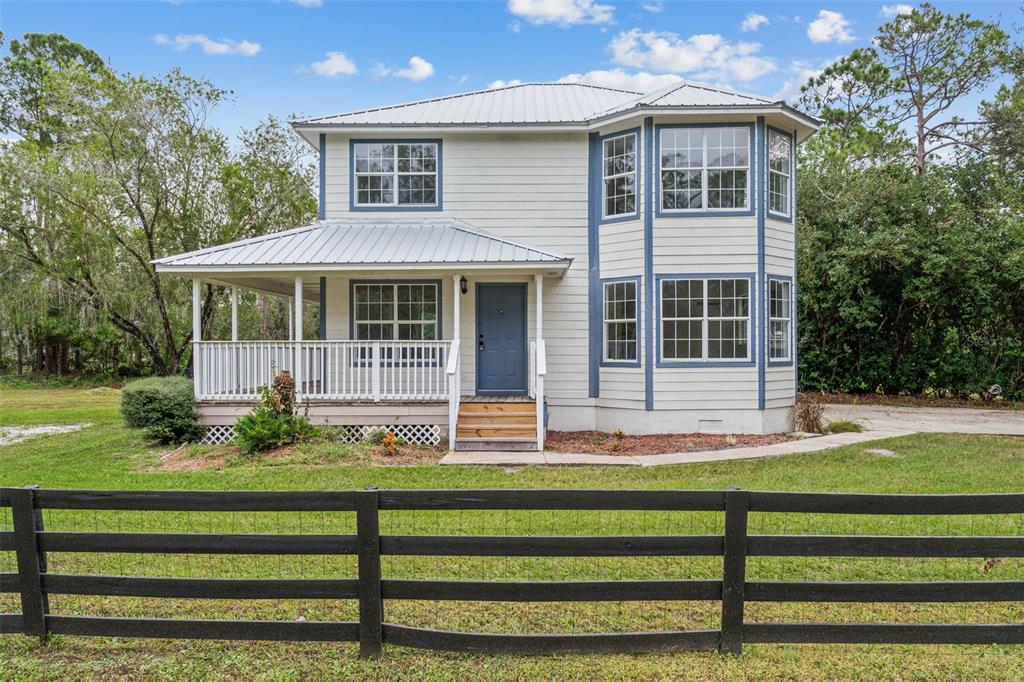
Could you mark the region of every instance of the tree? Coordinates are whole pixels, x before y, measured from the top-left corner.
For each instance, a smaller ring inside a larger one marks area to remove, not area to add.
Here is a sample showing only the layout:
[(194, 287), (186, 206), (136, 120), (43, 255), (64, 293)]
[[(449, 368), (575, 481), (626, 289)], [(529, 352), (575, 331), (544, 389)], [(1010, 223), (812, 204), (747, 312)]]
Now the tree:
[[(92, 63), (54, 59), (39, 82), (46, 116), (11, 116), (17, 140), (4, 149), (0, 178), (7, 178), (0, 201), (0, 247), (61, 285), (143, 348), (155, 373), (177, 374), (188, 361), (191, 335), (188, 283), (156, 273), (152, 261), (163, 256), (290, 227), (314, 218), (313, 167), (300, 152), (299, 141), (278, 121), (270, 118), (252, 131), (243, 131), (238, 148), (232, 149), (226, 135), (207, 124), (210, 113), (230, 95), (209, 83), (175, 71), (156, 79), (113, 74), (96, 77)], [(0, 84), (5, 98), (16, 100), (15, 84), (26, 82), (38, 70), (32, 61), (28, 73)], [(203, 303), (203, 321), (209, 324), (220, 302), (213, 287), (207, 287)], [(9, 73), (28, 67), (12, 53), (0, 67)], [(61, 122), (60, 134), (36, 122), (40, 120)]]
[[(901, 14), (879, 28), (873, 47), (856, 49), (804, 85), (802, 101), (807, 108), (823, 118), (829, 130), (819, 144), (832, 144), (827, 138), (840, 134), (847, 141), (846, 153), (855, 158), (881, 159), (902, 156), (909, 157), (917, 174), (925, 174), (930, 157), (947, 148), (956, 153), (977, 145), (971, 130), (983, 121), (961, 119), (949, 111), (963, 97), (984, 88), (1006, 70), (1012, 53), (1008, 35), (997, 25), (973, 18), (965, 13), (951, 16), (926, 3), (907, 14)], [(909, 145), (898, 144), (907, 140), (904, 130), (910, 130)]]

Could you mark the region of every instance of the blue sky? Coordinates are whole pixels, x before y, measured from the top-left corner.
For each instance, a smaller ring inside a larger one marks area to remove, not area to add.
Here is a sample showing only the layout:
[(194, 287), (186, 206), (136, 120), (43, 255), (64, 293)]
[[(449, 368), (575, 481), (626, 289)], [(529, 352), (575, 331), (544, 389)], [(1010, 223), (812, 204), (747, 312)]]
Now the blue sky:
[[(235, 101), (216, 112), (213, 122), (232, 134), (268, 115), (325, 114), (485, 88), (499, 82), (574, 79), (632, 89), (653, 90), (677, 76), (762, 94), (792, 97), (807, 76), (850, 49), (867, 44), (880, 22), (910, 6), (899, 2), (688, 2), (668, 0), (489, 0), (454, 2), (357, 2), (326, 0), (211, 1), (207, 0), (33, 1), (1, 0), (0, 26), (7, 40), (27, 32), (61, 32), (95, 50), (119, 70), (154, 75), (176, 66), (234, 92)], [(968, 11), (977, 17), (1000, 22), (1007, 32), (1023, 22), (1018, 0), (999, 2), (934, 3), (945, 11)]]

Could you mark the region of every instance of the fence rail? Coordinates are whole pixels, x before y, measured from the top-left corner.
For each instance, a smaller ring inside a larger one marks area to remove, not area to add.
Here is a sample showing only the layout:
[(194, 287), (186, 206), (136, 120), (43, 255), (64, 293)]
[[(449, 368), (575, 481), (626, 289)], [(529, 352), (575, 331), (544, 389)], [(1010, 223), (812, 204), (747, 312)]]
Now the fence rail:
[[(1024, 625), (1017, 623), (969, 624), (823, 623), (748, 623), (743, 616), (747, 602), (1024, 602), (1024, 581), (872, 582), (767, 582), (746, 580), (747, 560), (751, 556), (966, 557), (1024, 557), (1024, 536), (991, 537), (749, 535), (748, 516), (752, 511), (852, 515), (987, 515), (1024, 513), (1024, 494), (960, 495), (889, 495), (720, 491), (483, 490), (288, 492), (109, 491), (0, 488), (0, 507), (11, 507), (14, 530), (0, 532), (0, 551), (15, 551), (18, 573), (0, 574), (0, 592), (20, 593), (22, 613), (0, 614), (0, 631), (45, 637), (50, 634), (131, 637), (359, 642), (361, 656), (380, 655), (384, 643), (429, 649), (482, 653), (541, 654), (712, 650), (739, 654), (744, 643), (1024, 643)], [(384, 622), (382, 605), (385, 599), (402, 600), (536, 602), (664, 601), (692, 600), (721, 601), (721, 629), (589, 634), (505, 634), (443, 631)], [(724, 513), (722, 535), (514, 536), (382, 535), (379, 512), (383, 510), (513, 510), (683, 511)], [(517, 581), (419, 580), (382, 578), (382, 555), (441, 556), (578, 556), (583, 557), (722, 556), (722, 580)], [(48, 573), (48, 551), (216, 554), (355, 555), (358, 561), (358, 578), (343, 579), (162, 578)], [(43, 528), (42, 509), (229, 512), (280, 511), (355, 512), (356, 534), (273, 534), (52, 532)], [(315, 622), (130, 618), (61, 615), (50, 611), (50, 594), (202, 599), (358, 599), (359, 620)]]

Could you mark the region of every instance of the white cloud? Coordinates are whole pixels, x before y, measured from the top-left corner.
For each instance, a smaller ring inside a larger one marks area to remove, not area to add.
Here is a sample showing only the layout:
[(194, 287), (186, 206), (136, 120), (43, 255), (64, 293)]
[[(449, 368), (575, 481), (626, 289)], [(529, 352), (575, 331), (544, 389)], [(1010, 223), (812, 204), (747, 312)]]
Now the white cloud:
[(632, 73), (620, 68), (609, 70), (593, 70), (582, 74), (574, 73), (561, 77), (557, 82), (570, 83), (579, 83), (646, 93), (661, 89), (682, 80), (680, 76), (672, 74), (653, 74), (643, 71)]
[(375, 63), (373, 70), (373, 75), (377, 77), (387, 77), (391, 76), (403, 78), (418, 82), (426, 79), (433, 75), (435, 70), (432, 64), (426, 60), (418, 56), (414, 56), (410, 58), (408, 68), (400, 69), (394, 68), (381, 63)]
[(323, 6), (323, 0), (291, 0), (293, 3), (302, 7), (311, 8), (317, 8)]
[(460, 76), (448, 76), (449, 80), (455, 81), (457, 85), (462, 85), (466, 83), (470, 78), (470, 74), (463, 74)]
[(771, 60), (756, 54), (762, 46), (757, 43), (745, 42), (731, 43), (718, 34), (697, 34), (684, 39), (675, 33), (654, 31), (642, 32), (639, 28), (617, 34), (608, 47), (615, 63), (659, 72), (692, 74), (699, 79), (717, 81), (749, 81), (776, 70), (776, 64)]
[(821, 43), (834, 42), (845, 43), (853, 41), (854, 37), (850, 32), (851, 24), (841, 13), (824, 9), (819, 11), (817, 18), (808, 25), (807, 36), (813, 43)]
[(519, 79), (514, 79), (506, 81), (500, 79), (491, 82), (487, 87), (488, 90), (512, 86), (519, 85), (523, 82)]
[(654, 13), (660, 13), (664, 8), (663, 0), (656, 0), (652, 2), (646, 2), (642, 3), (642, 9), (649, 12)]
[(199, 46), (206, 55), (237, 55), (247, 57), (252, 57), (258, 54), (262, 48), (260, 44), (246, 40), (236, 41), (228, 39), (214, 40), (203, 34), (186, 34), (178, 35), (172, 38), (164, 34), (156, 34), (153, 39), (156, 44), (170, 46), (177, 51), (184, 51), (193, 45)]
[(341, 75), (352, 75), (358, 72), (356, 64), (346, 56), (343, 52), (337, 51), (326, 52), (324, 60), (312, 63), (308, 69), (317, 75), (331, 78), (335, 78)]
[(897, 4), (895, 5), (887, 5), (882, 7), (880, 11), (881, 15), (888, 18), (892, 18), (898, 15), (904, 15), (911, 14), (915, 10), (913, 6), (906, 4)]
[(426, 79), (433, 75), (435, 71), (434, 66), (426, 60), (418, 56), (412, 56), (409, 61), (409, 67), (392, 72), (394, 76), (418, 82)]
[(743, 32), (752, 32), (756, 31), (763, 26), (769, 25), (770, 21), (766, 16), (757, 13), (749, 12), (740, 26), (740, 30)]
[(784, 100), (792, 105), (800, 96), (801, 87), (810, 79), (819, 75), (831, 64), (840, 58), (839, 57), (823, 60), (816, 65), (808, 60), (796, 60), (790, 63), (788, 71), (793, 75), (786, 80), (773, 96), (774, 100)]
[(509, 12), (535, 25), (554, 24), (564, 27), (580, 24), (604, 24), (613, 22), (614, 9), (612, 5), (598, 3), (593, 0), (508, 0), (507, 7)]

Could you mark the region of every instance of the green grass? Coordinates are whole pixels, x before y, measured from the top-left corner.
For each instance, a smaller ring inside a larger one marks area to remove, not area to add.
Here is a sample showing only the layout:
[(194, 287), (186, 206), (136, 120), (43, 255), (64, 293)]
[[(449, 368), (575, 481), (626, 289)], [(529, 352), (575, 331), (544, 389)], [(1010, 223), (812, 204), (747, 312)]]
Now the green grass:
[(860, 424), (856, 422), (847, 420), (838, 420), (829, 423), (826, 428), (827, 433), (848, 433), (852, 432), (859, 433), (864, 431), (864, 427)]
[[(578, 488), (715, 489), (736, 486), (752, 489), (902, 492), (986, 492), (1019, 490), (1024, 476), (1024, 440), (998, 437), (919, 435), (806, 455), (649, 469), (366, 466), (358, 450), (319, 445), (289, 461), (271, 466), (257, 459), (235, 459), (222, 469), (168, 472), (157, 468), (163, 451), (119, 424), (117, 393), (80, 390), (0, 390), (0, 425), (88, 422), (94, 426), (79, 432), (47, 436), (0, 449), (0, 481), (4, 485), (37, 484), (44, 487), (192, 489), (348, 489), (372, 485), (395, 488)], [(704, 654), (530, 658), (442, 654), (388, 647), (380, 662), (360, 662), (352, 645), (192, 642), (58, 638), (46, 648), (25, 637), (0, 637), (0, 679), (462, 679), (488, 677), (511, 679), (1024, 679), (1024, 651), (1010, 647), (894, 646), (748, 646), (741, 658)], [(429, 627), (510, 632), (639, 630), (717, 627), (718, 603), (554, 604), (429, 603), (388, 601), (385, 610), (389, 621)], [(504, 512), (384, 512), (381, 521), (384, 533), (598, 534), (603, 533), (721, 533), (720, 513)], [(579, 559), (541, 558), (516, 559), (384, 557), (385, 577), (518, 580), (715, 578), (721, 573), (721, 558)], [(355, 575), (352, 558), (204, 557), (51, 554), (50, 571), (227, 577), (342, 577)], [(750, 580), (928, 580), (1023, 579), (1024, 562), (1013, 560), (750, 559)], [(352, 532), (352, 514), (210, 514), (47, 511), (46, 526), (53, 530), (296, 532)], [(351, 619), (356, 614), (350, 601), (253, 602), (122, 599), (53, 595), (52, 609), (64, 613), (167, 617)], [(1021, 534), (1024, 530), (1022, 517), (896, 518), (753, 514), (750, 521), (753, 533)], [(1000, 622), (1024, 620), (1023, 605), (750, 604), (749, 619), (924, 622)], [(0, 611), (19, 611), (16, 595), (0, 595)], [(0, 572), (13, 570), (13, 556), (0, 556)], [(894, 451), (891, 457), (866, 452), (878, 446)], [(0, 524), (9, 527), (9, 511)]]

